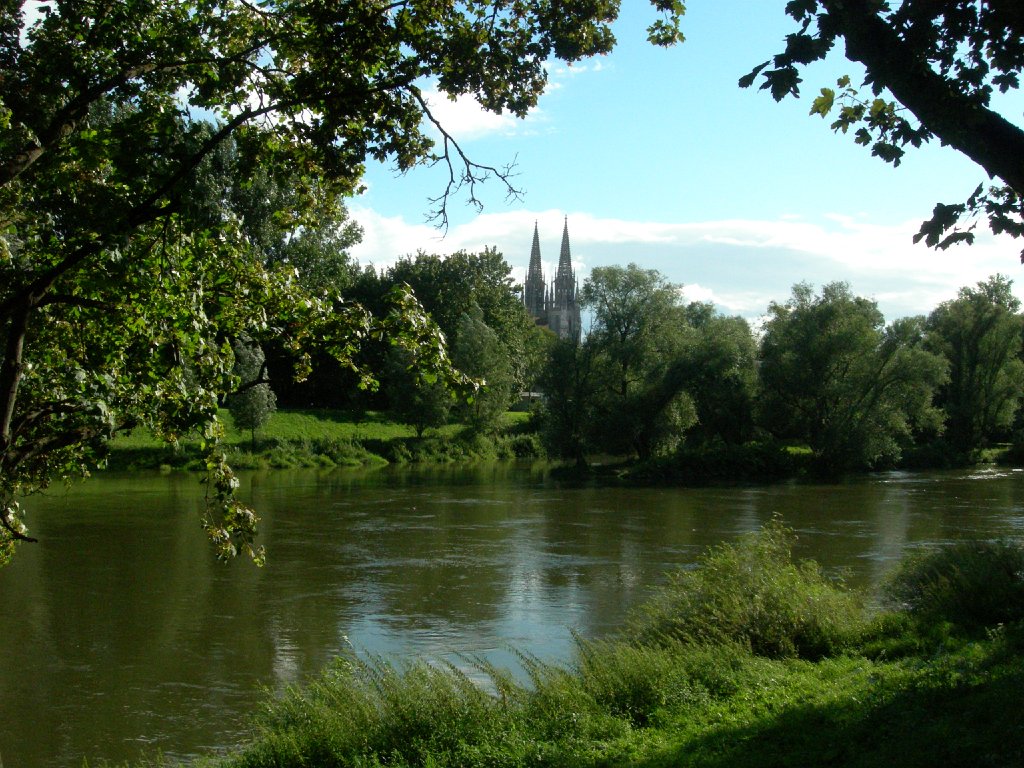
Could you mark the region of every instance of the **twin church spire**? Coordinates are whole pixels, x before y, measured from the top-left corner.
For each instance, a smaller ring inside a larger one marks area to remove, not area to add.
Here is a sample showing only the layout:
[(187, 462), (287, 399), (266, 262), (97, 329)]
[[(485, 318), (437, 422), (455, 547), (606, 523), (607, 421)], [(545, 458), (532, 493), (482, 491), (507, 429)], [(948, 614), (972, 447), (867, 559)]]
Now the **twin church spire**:
[(536, 222), (535, 227), (528, 271), (524, 287), (524, 300), (527, 310), (539, 325), (547, 326), (560, 338), (580, 339), (580, 311), (578, 301), (578, 284), (572, 266), (568, 226), (566, 217), (562, 238), (559, 262), (555, 278), (550, 284), (546, 283), (542, 272), (539, 232)]

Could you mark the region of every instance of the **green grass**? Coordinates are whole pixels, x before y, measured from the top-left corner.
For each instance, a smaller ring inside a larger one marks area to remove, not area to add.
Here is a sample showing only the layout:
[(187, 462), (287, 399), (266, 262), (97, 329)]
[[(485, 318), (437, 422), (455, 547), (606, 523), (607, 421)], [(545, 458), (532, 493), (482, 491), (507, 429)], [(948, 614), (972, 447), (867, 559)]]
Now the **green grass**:
[(704, 557), (701, 568), (675, 573), (661, 590), (643, 606), (627, 628), (628, 635), (642, 644), (717, 645), (736, 642), (753, 654), (776, 658), (796, 657), (815, 659), (837, 654), (861, 633), (864, 610), (860, 596), (825, 576), (814, 561), (793, 562), (790, 555), (794, 536), (777, 521), (773, 521), (758, 534), (745, 536), (737, 544), (715, 546)]
[[(700, 565), (709, 575), (678, 578), (636, 621), (685, 626), (697, 622), (702, 631), (638, 632), (634, 623), (621, 636), (595, 642), (579, 641), (576, 661), (563, 667), (523, 656), (524, 680), (478, 661), (470, 671), (421, 661), (400, 665), (347, 653), (315, 679), (270, 700), (257, 720), (250, 743), (232, 754), (199, 762), (212, 768), (365, 766), (457, 767), (597, 766), (728, 768), (779, 766), (1014, 766), (1024, 764), (1024, 728), (1019, 715), (1024, 683), (1024, 624), (966, 625), (911, 610), (872, 615), (840, 584), (828, 584), (816, 567), (789, 560), (786, 531), (774, 525), (760, 536), (711, 550)], [(800, 623), (759, 618), (761, 609), (786, 613), (827, 591), (826, 605), (812, 608), (843, 640), (802, 659), (796, 641), (763, 647), (752, 641), (752, 627), (768, 627), (770, 637), (800, 636)], [(940, 582), (960, 570), (991, 574), (1005, 559), (1005, 552), (931, 555), (928, 569), (915, 566), (913, 584)], [(669, 613), (681, 604), (684, 616), (693, 608), (678, 596), (681, 589), (702, 590), (707, 616), (669, 622)], [(772, 583), (792, 594), (767, 597)]]
[[(389, 420), (384, 413), (368, 412), (359, 419), (345, 412), (322, 410), (291, 410), (276, 412), (264, 427), (255, 432), (258, 441), (351, 440), (375, 439), (382, 440), (415, 436), (414, 428)], [(139, 429), (128, 435), (119, 435), (111, 444), (113, 449), (159, 448), (165, 445), (145, 429)], [(225, 428), (223, 443), (229, 446), (248, 446), (251, 439), (249, 431), (236, 429), (230, 412), (223, 408), (218, 415)], [(198, 439), (182, 441), (187, 445), (199, 445)]]
[[(463, 425), (453, 424), (430, 430), (418, 438), (413, 427), (393, 421), (386, 414), (375, 412), (357, 414), (328, 410), (298, 410), (278, 411), (253, 437), (248, 430), (236, 429), (229, 411), (221, 410), (218, 416), (225, 429), (221, 444), (227, 451), (229, 461), (237, 469), (256, 468), (331, 467), (393, 462), (444, 462), (540, 455), (540, 443), (527, 429), (529, 414), (507, 413), (501, 435), (493, 436), (468, 435)], [(166, 468), (203, 469), (206, 448), (198, 438), (184, 439), (176, 446), (165, 443), (143, 428), (118, 437), (110, 443), (110, 467), (118, 469)]]

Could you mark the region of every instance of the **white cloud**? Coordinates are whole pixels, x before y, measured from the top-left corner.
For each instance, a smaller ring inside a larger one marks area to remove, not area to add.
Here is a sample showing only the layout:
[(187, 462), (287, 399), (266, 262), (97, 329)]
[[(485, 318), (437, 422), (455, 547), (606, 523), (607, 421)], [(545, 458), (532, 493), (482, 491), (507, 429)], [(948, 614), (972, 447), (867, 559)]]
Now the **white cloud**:
[[(918, 222), (883, 227), (856, 218), (831, 216), (814, 221), (792, 217), (776, 220), (724, 220), (679, 224), (600, 218), (585, 213), (567, 212), (574, 265), (582, 283), (592, 267), (633, 262), (662, 272), (673, 282), (683, 283), (686, 300), (711, 300), (724, 312), (754, 319), (763, 313), (771, 301), (785, 302), (793, 284), (805, 280), (817, 286), (835, 280), (848, 281), (855, 292), (876, 299), (887, 318), (928, 312), (940, 302), (954, 297), (960, 287), (974, 284), (999, 271), (1014, 277), (1021, 245), (1009, 238), (979, 232), (975, 246), (938, 251), (911, 242)], [(444, 238), (433, 227), (380, 216), (368, 209), (353, 209), (353, 216), (366, 228), (366, 238), (352, 253), (361, 262), (382, 266), (418, 249), (445, 254), (461, 249), (476, 250), (496, 245), (521, 281), (528, 263), (535, 221), (538, 227), (545, 273), (554, 275), (566, 212), (560, 210), (487, 212), (464, 224), (452, 227)], [(1024, 298), (1024, 280), (1015, 285), (1017, 295)]]
[[(469, 141), (487, 136), (514, 136), (533, 131), (548, 121), (542, 106), (533, 107), (525, 119), (520, 119), (509, 113), (497, 114), (484, 109), (472, 95), (464, 95), (452, 100), (433, 85), (423, 90), (423, 95), (434, 117), (446, 131), (458, 141)], [(580, 76), (601, 72), (606, 66), (603, 61), (595, 59), (581, 64), (568, 65), (557, 63), (546, 66), (548, 78), (545, 94), (563, 89), (571, 80)], [(429, 132), (438, 135), (434, 126), (428, 126)]]
[(679, 292), (684, 301), (688, 303), (697, 302), (704, 302), (719, 303), (714, 289), (696, 283), (682, 286)]
[[(433, 116), (446, 132), (461, 142), (492, 134), (512, 135), (523, 129), (525, 122), (508, 113), (498, 114), (485, 110), (474, 97), (465, 95), (452, 100), (445, 94), (432, 87), (424, 90), (423, 94)], [(532, 114), (530, 120), (538, 119), (536, 114)], [(427, 127), (432, 132), (436, 132), (432, 125)]]
[(401, 217), (383, 217), (371, 210), (355, 207), (350, 210), (352, 218), (358, 222), (363, 229), (363, 237), (361, 243), (352, 249), (352, 255), (363, 265), (372, 265), (378, 268), (386, 268), (403, 256), (413, 254), (422, 249), (428, 252), (450, 253), (457, 249), (450, 249), (435, 247), (442, 243), (439, 232), (434, 228), (425, 224), (409, 224)]
[(545, 65), (548, 77), (546, 92), (550, 93), (564, 88), (569, 81), (582, 75), (599, 73), (608, 67), (602, 59), (591, 59), (580, 63), (567, 64), (559, 61), (551, 62)]

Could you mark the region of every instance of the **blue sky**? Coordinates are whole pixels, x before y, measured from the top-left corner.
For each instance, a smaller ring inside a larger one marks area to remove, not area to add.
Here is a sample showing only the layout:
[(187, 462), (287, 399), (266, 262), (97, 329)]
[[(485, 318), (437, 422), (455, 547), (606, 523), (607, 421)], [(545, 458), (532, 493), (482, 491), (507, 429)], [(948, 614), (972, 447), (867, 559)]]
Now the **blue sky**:
[[(366, 179), (368, 191), (349, 206), (366, 231), (364, 241), (352, 253), (362, 264), (384, 265), (419, 249), (435, 253), (498, 246), (520, 280), (527, 266), (534, 222), (538, 222), (545, 268), (553, 274), (564, 219), (567, 215), (575, 265), (582, 280), (594, 266), (633, 263), (659, 270), (683, 287), (687, 299), (713, 300), (722, 312), (756, 318), (772, 300), (784, 301), (795, 282), (848, 281), (857, 293), (875, 298), (888, 319), (927, 312), (959, 289), (999, 272), (1020, 279), (1019, 244), (984, 233), (976, 245), (937, 253), (910, 240), (935, 203), (963, 201), (986, 174), (955, 151), (937, 145), (909, 153), (896, 170), (808, 114), (813, 96), (847, 72), (859, 83), (859, 71), (838, 52), (806, 73), (802, 99), (777, 103), (765, 92), (738, 89), (737, 79), (781, 49), (783, 36), (794, 29), (779, 0), (691, 0), (684, 22), (686, 42), (667, 51), (645, 43), (645, 27), (654, 16), (647, 2), (626, 0), (615, 30), (619, 43), (613, 54), (572, 66), (552, 65), (549, 90), (526, 120), (484, 113), (471, 102), (435, 100), (436, 115), (476, 161), (496, 166), (516, 161), (515, 184), (524, 190), (523, 199), (508, 201), (500, 184), (491, 181), (482, 193), (482, 214), (458, 197), (449, 204), (450, 225), (445, 236), (425, 221), (430, 199), (444, 187), (442, 169), (421, 168), (399, 177), (385, 166), (370, 166)], [(1004, 113), (1020, 125), (1024, 102), (1019, 98), (1006, 103)], [(1015, 289), (1024, 297), (1024, 279)]]

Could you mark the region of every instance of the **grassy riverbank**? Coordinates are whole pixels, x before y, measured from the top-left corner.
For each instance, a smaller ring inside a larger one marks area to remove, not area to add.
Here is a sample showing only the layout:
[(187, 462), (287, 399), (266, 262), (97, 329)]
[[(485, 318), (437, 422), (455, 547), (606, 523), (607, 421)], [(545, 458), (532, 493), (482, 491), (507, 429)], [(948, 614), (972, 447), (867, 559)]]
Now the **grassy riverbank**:
[(267, 704), (249, 744), (232, 755), (200, 763), (215, 768), (259, 768), (265, 766), (714, 766), (1010, 766), (1024, 763), (1024, 730), (1019, 717), (1024, 681), (1024, 554), (1018, 546), (971, 545), (906, 562), (889, 589), (889, 608), (871, 610), (863, 597), (826, 578), (814, 564), (791, 562), (788, 533), (773, 525), (758, 536), (712, 550), (697, 569), (680, 574), (638, 614), (617, 638), (579, 644), (577, 661), (565, 668), (524, 657), (527, 683), (480, 663), (466, 670), (424, 663), (398, 667), (349, 655), (339, 659), (316, 680)]
[[(487, 458), (510, 458), (540, 454), (536, 435), (522, 432), (528, 414), (508, 412), (501, 432), (493, 436), (471, 435), (460, 425), (455, 424), (428, 431), (419, 438), (412, 427), (392, 421), (384, 414), (373, 412), (355, 414), (342, 411), (318, 410), (279, 411), (254, 435), (235, 427), (230, 412), (223, 410), (219, 415), (225, 430), (222, 442), (232, 466), (238, 469), (352, 466), (423, 461), (445, 462)], [(111, 443), (108, 464), (112, 469), (203, 469), (206, 449), (199, 439), (186, 439), (173, 446), (157, 439), (145, 430), (136, 430), (132, 434), (119, 436)]]
[[(501, 428), (493, 435), (480, 435), (457, 423), (430, 430), (418, 437), (413, 427), (393, 421), (387, 414), (316, 409), (279, 411), (254, 435), (235, 427), (230, 412), (223, 410), (219, 415), (225, 431), (221, 443), (235, 469), (359, 466), (389, 463), (438, 463), (517, 458), (545, 458), (545, 451), (537, 426), (525, 412), (506, 412)], [(809, 448), (768, 441), (742, 445), (687, 448), (643, 462), (625, 458), (612, 464), (593, 465), (582, 470), (568, 466), (561, 471), (561, 479), (647, 485), (693, 485), (770, 482), (819, 477)], [(110, 443), (108, 467), (119, 470), (154, 469), (204, 470), (207, 449), (197, 438), (181, 440), (175, 447), (155, 438), (144, 429), (118, 437)], [(916, 469), (970, 466), (979, 463), (1022, 464), (1023, 451), (1006, 444), (956, 459), (940, 452), (914, 452), (900, 468)]]

